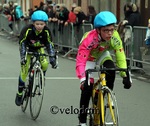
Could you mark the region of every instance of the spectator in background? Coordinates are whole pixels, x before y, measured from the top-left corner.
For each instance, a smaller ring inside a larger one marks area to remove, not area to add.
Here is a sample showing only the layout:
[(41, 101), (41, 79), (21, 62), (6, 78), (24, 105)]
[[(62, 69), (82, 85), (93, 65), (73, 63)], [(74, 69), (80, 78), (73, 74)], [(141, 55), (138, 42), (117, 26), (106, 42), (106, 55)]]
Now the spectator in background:
[(10, 1), (8, 2), (10, 11), (12, 12), (14, 8), (13, 5), (14, 7), (14, 2), (12, 1)]
[[(131, 2), (127, 2), (129, 3), (125, 4), (124, 9), (124, 13), (125, 17), (123, 22), (124, 26), (129, 25), (133, 27), (134, 26), (140, 26), (140, 17), (141, 17), (138, 6), (135, 4)], [(136, 62), (136, 66), (140, 68), (144, 67), (143, 66), (142, 63)], [(128, 63), (129, 65), (129, 60)]]
[(146, 33), (146, 38), (145, 39), (146, 45), (150, 45), (150, 19), (148, 19), (148, 25)]
[(55, 8), (56, 12), (60, 12), (60, 4), (56, 4)]
[(77, 4), (73, 3), (71, 9), (70, 13), (69, 11), (68, 19), (65, 23), (65, 26), (69, 25), (67, 24), (70, 23), (75, 23), (76, 21), (76, 14), (73, 12), (75, 7), (77, 6), (75, 5)]
[(124, 20), (128, 21), (131, 14), (132, 14), (132, 10), (131, 3), (128, 3), (124, 5)]
[(44, 2), (40, 2), (40, 4), (38, 8), (36, 9), (40, 10), (44, 10), (44, 7), (45, 3)]
[(6, 17), (8, 20), (8, 25), (11, 31), (10, 30), (10, 34), (13, 34), (13, 27), (12, 20), (13, 22), (13, 17), (10, 10), (9, 5), (10, 4), (4, 4), (3, 7), (4, 11), (3, 12)]
[(24, 20), (27, 21), (32, 18), (31, 17), (31, 16), (33, 13), (34, 12), (32, 8), (28, 9), (28, 12), (25, 17)]
[(146, 32), (146, 36), (145, 41), (146, 47), (143, 53), (143, 55), (147, 55), (146, 54), (150, 48), (150, 19), (148, 19), (148, 26)]
[(55, 16), (54, 10), (53, 9), (53, 5), (51, 4), (52, 5), (48, 5), (47, 11), (48, 19), (49, 22), (53, 21), (53, 19)]
[(54, 4), (53, 7), (53, 17), (51, 21), (56, 22), (58, 22), (59, 10), (60, 9), (57, 9), (57, 5), (55, 6)]
[(94, 23), (94, 19), (96, 15), (96, 12), (94, 6), (90, 6), (92, 5), (88, 6), (87, 20), (86, 22), (89, 23), (93, 24)]
[(18, 3), (14, 3), (14, 8), (13, 12), (14, 18), (15, 21), (19, 21), (19, 20), (24, 18), (23, 12), (21, 7), (22, 6), (18, 5)]
[(124, 20), (126, 21), (125, 25), (131, 25), (132, 27), (135, 26), (139, 26), (140, 24), (140, 19), (141, 15), (140, 14), (139, 9), (136, 4), (130, 2), (128, 3), (124, 6), (124, 13), (125, 17)]
[[(63, 31), (65, 23), (68, 19), (69, 11), (65, 6), (66, 5), (61, 4), (63, 5), (60, 5), (60, 11), (58, 17), (58, 26), (59, 24), (58, 32), (59, 30), (60, 34), (65, 34), (63, 33), (64, 29)], [(63, 53), (68, 52), (69, 48), (67, 47), (63, 47)]]
[(0, 15), (2, 13), (3, 9), (3, 7), (1, 3), (0, 4)]
[(28, 14), (30, 18), (33, 13), (34, 12), (32, 8), (30, 8), (29, 10), (28, 8)]
[(47, 2), (46, 0), (47, 4), (52, 4), (52, 0), (47, 0)]
[(64, 6), (66, 5), (61, 5), (60, 8), (60, 12), (58, 18), (58, 22), (59, 24), (63, 24), (64, 26), (64, 23), (68, 20), (69, 10)]
[(78, 7), (74, 8), (74, 12), (76, 15), (76, 23), (75, 21), (74, 26), (77, 26), (77, 31), (79, 31), (79, 26), (85, 22), (86, 20), (86, 16), (84, 12), (82, 10), (80, 6), (76, 6)]

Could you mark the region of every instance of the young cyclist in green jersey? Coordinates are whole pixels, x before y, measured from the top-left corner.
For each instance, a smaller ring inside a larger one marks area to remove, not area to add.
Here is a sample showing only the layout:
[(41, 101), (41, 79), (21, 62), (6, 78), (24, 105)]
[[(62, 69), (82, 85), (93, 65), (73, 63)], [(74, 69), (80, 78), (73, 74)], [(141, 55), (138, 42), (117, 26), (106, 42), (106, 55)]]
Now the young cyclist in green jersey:
[[(48, 53), (50, 57), (49, 56), (49, 61), (52, 66), (53, 69), (57, 68), (56, 60), (55, 55), (54, 47), (50, 30), (46, 25), (47, 20), (48, 22), (48, 17), (46, 13), (45, 12), (41, 10), (37, 10), (32, 14), (31, 19), (33, 22), (33, 23), (28, 25), (23, 28), (20, 34), (19, 41), (20, 56), (21, 60), (20, 59), (21, 65), (21, 69), (18, 82), (18, 93), (17, 91), (15, 102), (17, 106), (20, 106), (22, 102), (22, 95), (23, 87), (24, 87), (28, 71), (30, 62), (30, 60), (26, 55), (27, 49), (27, 47), (29, 51), (39, 52), (41, 53), (45, 53), (45, 51), (44, 47), (46, 47)], [(48, 67), (48, 62), (46, 58), (47, 57), (41, 57), (40, 60), (43, 72), (44, 72), (44, 76)]]

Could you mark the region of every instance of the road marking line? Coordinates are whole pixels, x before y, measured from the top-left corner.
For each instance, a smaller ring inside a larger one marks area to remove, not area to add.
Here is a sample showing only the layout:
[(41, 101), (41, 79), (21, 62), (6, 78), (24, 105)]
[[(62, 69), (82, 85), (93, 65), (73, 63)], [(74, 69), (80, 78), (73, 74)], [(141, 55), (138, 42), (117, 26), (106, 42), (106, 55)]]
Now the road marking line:
[[(75, 80), (79, 78), (76, 77), (46, 77), (47, 80)], [(18, 79), (18, 77), (0, 77), (0, 80), (14, 80)], [(120, 77), (116, 77), (116, 80), (122, 80), (122, 78)], [(133, 79), (131, 80), (137, 80), (135, 79), (131, 78)], [(97, 79), (99, 78), (94, 78)]]

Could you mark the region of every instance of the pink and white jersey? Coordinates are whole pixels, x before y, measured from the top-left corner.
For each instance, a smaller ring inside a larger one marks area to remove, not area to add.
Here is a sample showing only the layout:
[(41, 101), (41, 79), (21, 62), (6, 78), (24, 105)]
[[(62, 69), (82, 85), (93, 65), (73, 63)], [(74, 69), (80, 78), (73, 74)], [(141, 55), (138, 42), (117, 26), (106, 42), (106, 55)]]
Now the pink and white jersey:
[(76, 74), (79, 79), (85, 78), (85, 70), (86, 62), (89, 61), (94, 61), (100, 58), (105, 51), (114, 50), (116, 58), (116, 65), (120, 68), (127, 68), (126, 63), (126, 59), (123, 48), (122, 43), (122, 42), (119, 35), (117, 31), (115, 30), (110, 41), (104, 42), (102, 41), (100, 36), (98, 34), (96, 30), (95, 29), (85, 33), (81, 41), (79, 46), (77, 55), (76, 60)]

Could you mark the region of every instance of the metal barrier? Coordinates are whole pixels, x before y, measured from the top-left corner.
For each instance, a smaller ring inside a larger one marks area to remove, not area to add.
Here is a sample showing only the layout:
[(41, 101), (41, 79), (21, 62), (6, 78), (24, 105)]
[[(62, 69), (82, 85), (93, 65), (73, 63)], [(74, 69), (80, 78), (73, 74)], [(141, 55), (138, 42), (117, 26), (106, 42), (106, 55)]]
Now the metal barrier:
[(134, 66), (132, 66), (133, 64), (133, 55), (134, 57), (133, 52), (133, 31), (132, 33), (133, 30), (131, 26), (126, 26), (124, 29), (124, 36), (122, 41), (123, 43), (124, 50), (126, 55), (127, 61), (128, 66), (130, 66), (130, 68)]
[(11, 30), (8, 25), (9, 23), (7, 17), (6, 19), (6, 15), (5, 17), (2, 13), (0, 16), (0, 24), (1, 22), (0, 27), (1, 25), (0, 29), (2, 29), (8, 32), (12, 31)]
[[(48, 25), (51, 31), (54, 44), (58, 47), (59, 50), (63, 50), (61, 49), (66, 48), (68, 49), (66, 53), (65, 51), (64, 57), (73, 52), (74, 53), (76, 53), (77, 50), (81, 39), (84, 33), (93, 29), (93, 25), (91, 24), (84, 24), (80, 26), (74, 26), (72, 23), (67, 26), (60, 25), (59, 26), (57, 22), (49, 22)], [(145, 43), (144, 41), (146, 33), (146, 27), (138, 27), (136, 26), (132, 28), (131, 26), (126, 26), (125, 29), (125, 37), (123, 41), (123, 44), (127, 58), (127, 60), (129, 60), (130, 67), (138, 67), (137, 64), (138, 63), (150, 65), (150, 62), (144, 61), (143, 60), (142, 55), (141, 48), (144, 47)], [(25, 21), (19, 21), (13, 22), (14, 32), (15, 35), (19, 34), (22, 28), (26, 25), (30, 23), (31, 22), (27, 20)], [(0, 18), (0, 29), (3, 29), (9, 32), (10, 30), (9, 25), (8, 27), (8, 22), (7, 18), (3, 15), (1, 13)]]
[[(144, 41), (146, 34), (146, 27), (134, 26), (133, 31), (133, 51), (134, 57), (133, 61), (144, 64), (150, 65), (150, 60), (149, 62), (143, 61), (143, 56), (145, 55), (142, 55), (142, 51), (141, 48), (144, 47), (145, 47), (145, 41)], [(148, 54), (149, 55), (150, 57), (150, 54)]]
[[(23, 27), (27, 24), (28, 24), (29, 21), (19, 20), (21, 21), (15, 21), (11, 22), (13, 23), (13, 35), (18, 36), (20, 33)], [(7, 18), (4, 14), (1, 14), (0, 17), (0, 27), (1, 31), (2, 29), (7, 32), (9, 32), (7, 33), (11, 32), (11, 30), (9, 26), (8, 27), (9, 22)]]

